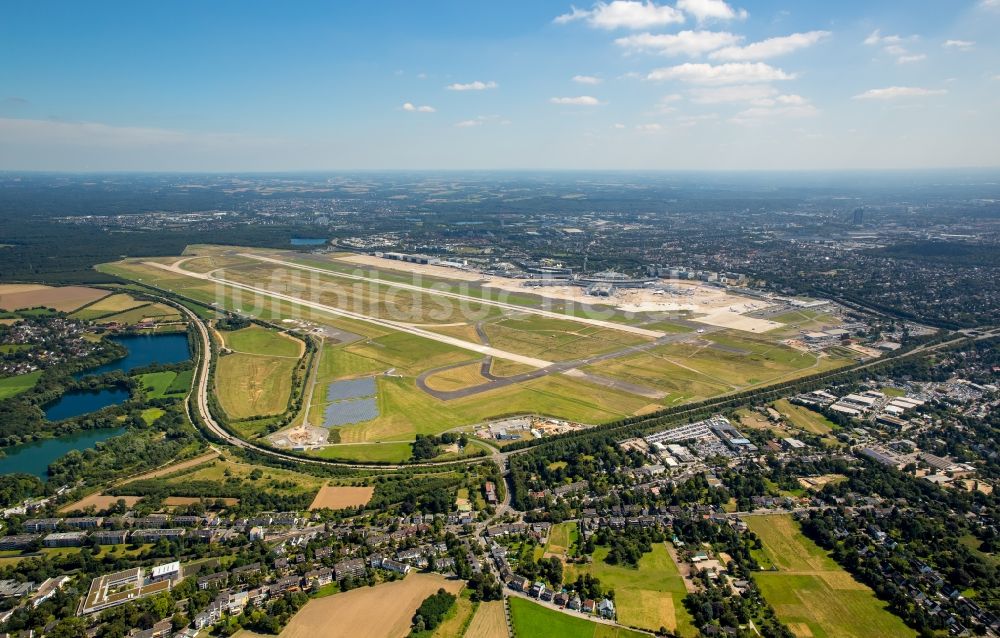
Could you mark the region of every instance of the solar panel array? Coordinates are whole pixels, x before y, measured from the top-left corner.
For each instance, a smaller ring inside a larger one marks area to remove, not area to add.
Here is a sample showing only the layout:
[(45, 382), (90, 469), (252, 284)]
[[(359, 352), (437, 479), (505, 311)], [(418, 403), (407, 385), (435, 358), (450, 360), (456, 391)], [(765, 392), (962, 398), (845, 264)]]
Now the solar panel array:
[(332, 427), (366, 421), (376, 418), (379, 414), (377, 403), (374, 397), (344, 400), (327, 406), (324, 412), (324, 427)]
[(327, 387), (327, 401), (331, 402), (324, 410), (324, 426), (328, 428), (371, 420), (379, 416), (379, 412), (375, 396), (376, 392), (376, 385), (374, 377), (366, 377), (356, 379), (334, 382)]
[(327, 391), (327, 401), (337, 401), (371, 396), (376, 394), (376, 386), (374, 377), (365, 377), (361, 378), (335, 382), (329, 385)]

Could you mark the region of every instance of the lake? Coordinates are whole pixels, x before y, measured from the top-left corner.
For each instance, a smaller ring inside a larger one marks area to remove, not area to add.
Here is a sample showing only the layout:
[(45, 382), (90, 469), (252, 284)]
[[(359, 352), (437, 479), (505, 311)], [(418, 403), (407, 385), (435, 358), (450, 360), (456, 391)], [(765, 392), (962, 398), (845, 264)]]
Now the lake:
[(73, 450), (81, 450), (93, 447), (99, 442), (124, 433), (125, 428), (111, 428), (85, 431), (53, 439), (47, 439), (11, 447), (4, 450), (7, 455), (0, 459), (0, 474), (19, 473), (28, 473), (46, 480), (48, 465), (62, 456)]
[(96, 375), (119, 370), (126, 372), (156, 363), (163, 364), (170, 364), (179, 363), (190, 358), (188, 338), (186, 333), (174, 333), (157, 335), (131, 335), (111, 337), (109, 339), (124, 346), (128, 351), (127, 355), (123, 358), (95, 368), (78, 373), (74, 377), (79, 378), (89, 375)]
[(327, 243), (327, 239), (317, 238), (292, 238), (290, 242), (292, 246), (316, 246), (323, 245)]
[(128, 391), (120, 388), (110, 388), (96, 391), (82, 390), (74, 390), (66, 392), (59, 398), (44, 408), (46, 418), (50, 421), (57, 421), (93, 412), (112, 405), (116, 405), (128, 400), (130, 395)]

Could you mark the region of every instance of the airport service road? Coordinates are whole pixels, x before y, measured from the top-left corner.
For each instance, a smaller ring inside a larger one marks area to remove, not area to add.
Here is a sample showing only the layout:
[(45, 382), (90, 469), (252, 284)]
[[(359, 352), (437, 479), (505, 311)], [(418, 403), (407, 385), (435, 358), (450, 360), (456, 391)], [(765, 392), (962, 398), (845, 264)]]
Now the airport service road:
[(169, 265), (153, 262), (142, 262), (147, 265), (192, 278), (213, 282), (291, 303), (330, 314), (363, 322), (425, 338), (474, 352), (512, 361), (540, 369), (552, 366), (553, 362), (518, 354), (440, 334), (407, 324), (373, 317), (306, 300), (302, 298), (212, 276), (185, 270), (176, 265)]
[(422, 293), (456, 299), (467, 302), (501, 308), (507, 310), (591, 325), (607, 329), (611, 329), (652, 338), (661, 338), (667, 333), (615, 322), (575, 316), (551, 311), (542, 310), (525, 306), (423, 287), (416, 285), (391, 282), (375, 278), (343, 273), (316, 267), (307, 266), (297, 263), (246, 253), (239, 253), (239, 256), (283, 266), (340, 278), (379, 284)]

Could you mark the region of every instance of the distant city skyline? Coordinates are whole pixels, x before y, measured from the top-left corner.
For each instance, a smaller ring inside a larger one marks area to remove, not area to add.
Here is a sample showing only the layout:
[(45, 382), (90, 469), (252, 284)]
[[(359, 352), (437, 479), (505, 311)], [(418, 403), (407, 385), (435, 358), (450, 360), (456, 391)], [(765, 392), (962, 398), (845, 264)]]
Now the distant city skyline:
[(0, 170), (121, 171), (254, 171), (428, 169), (818, 170), (997, 167), (1000, 161), (1000, 0), (907, 0), (791, 3), (768, 0), (589, 1), (380, 3), (264, 2), (79, 3), (44, 1), (11, 3), (0, 28)]

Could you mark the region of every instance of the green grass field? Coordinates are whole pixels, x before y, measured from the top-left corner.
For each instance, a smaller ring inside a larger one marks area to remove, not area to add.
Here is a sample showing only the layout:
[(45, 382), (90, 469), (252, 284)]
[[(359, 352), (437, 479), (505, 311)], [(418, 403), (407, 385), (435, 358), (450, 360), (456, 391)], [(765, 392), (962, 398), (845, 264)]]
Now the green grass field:
[(589, 573), (600, 580), (602, 585), (615, 589), (618, 620), (624, 624), (654, 631), (663, 626), (685, 636), (696, 636), (698, 632), (693, 626), (692, 619), (683, 604), (686, 591), (683, 580), (665, 545), (661, 543), (653, 546), (653, 551), (644, 555), (636, 568), (608, 564), (604, 561), (610, 549), (598, 546), (589, 565), (567, 564), (564, 581), (574, 581), (579, 573)]
[(517, 638), (639, 638), (646, 635), (627, 629), (589, 621), (574, 613), (564, 613), (518, 597), (511, 597), (509, 601), (511, 612), (511, 619)]
[(767, 601), (773, 606), (778, 616), (796, 635), (820, 638), (864, 638), (872, 636), (910, 637), (916, 635), (901, 619), (886, 610), (886, 604), (876, 598), (871, 589), (857, 581), (830, 558), (825, 551), (803, 535), (795, 521), (788, 515), (746, 517), (750, 529), (761, 539), (766, 562), (776, 567), (778, 571), (754, 573), (754, 578)]
[(145, 409), (141, 412), (141, 417), (147, 425), (151, 425), (158, 419), (165, 414), (164, 409), (153, 407)]
[(817, 435), (822, 436), (829, 434), (836, 426), (824, 416), (805, 407), (792, 404), (786, 399), (781, 399), (774, 403), (775, 409), (786, 417), (795, 426)]
[(0, 400), (2, 400), (15, 396), (32, 388), (36, 385), (42, 374), (42, 370), (37, 370), (32, 372), (20, 375), (10, 377), (0, 378)]
[(321, 458), (352, 461), (366, 461), (395, 463), (408, 461), (412, 454), (411, 444), (404, 442), (395, 443), (347, 444), (334, 445), (310, 452), (310, 454)]
[(554, 525), (551, 530), (544, 551), (547, 553), (558, 555), (565, 555), (576, 541), (580, 537), (576, 522), (565, 522)]
[(234, 353), (218, 358), (215, 377), (216, 393), (220, 404), (228, 416), (234, 419), (242, 419), (279, 414), (285, 411), (290, 396), (292, 384), (292, 374), (297, 363), (296, 359)]
[(172, 371), (164, 371), (144, 374), (137, 377), (149, 399), (157, 399), (176, 396), (184, 396), (190, 387), (193, 371), (186, 370), (179, 373)]
[(227, 347), (239, 353), (297, 358), (301, 355), (302, 345), (299, 339), (253, 324), (245, 328), (235, 331), (221, 331)]

